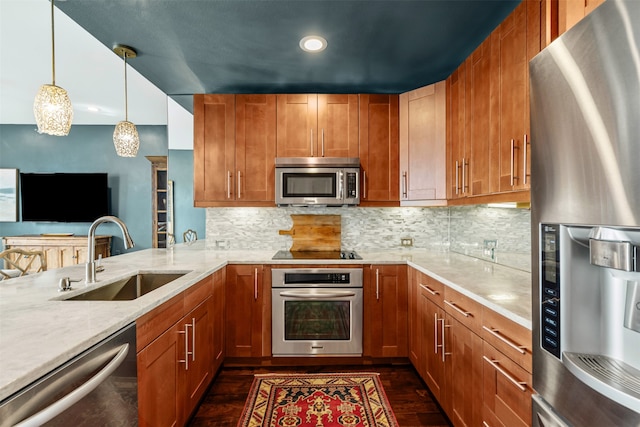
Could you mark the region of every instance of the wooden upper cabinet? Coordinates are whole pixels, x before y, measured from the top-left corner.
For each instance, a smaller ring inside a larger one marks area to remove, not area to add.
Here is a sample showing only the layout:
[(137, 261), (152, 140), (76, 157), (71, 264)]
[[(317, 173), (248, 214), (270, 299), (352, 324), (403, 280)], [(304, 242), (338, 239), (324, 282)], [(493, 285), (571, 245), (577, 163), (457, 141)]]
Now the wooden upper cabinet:
[(466, 127), (465, 93), (466, 87), (466, 63), (463, 62), (451, 75), (447, 80), (447, 143), (448, 151), (447, 155), (448, 163), (447, 183), (448, 191), (447, 195), (448, 199), (456, 199), (464, 197), (468, 189), (464, 184), (466, 181), (466, 167), (470, 150), (467, 146), (465, 137)]
[(491, 35), (491, 67), (492, 73), (491, 90), (496, 102), (492, 102), (492, 116), (498, 117), (491, 129), (492, 148), (498, 150), (497, 165), (493, 163), (492, 168), (497, 168), (498, 172), (492, 179), (492, 193), (528, 189), (530, 169), (529, 132), (529, 124), (528, 61), (540, 50), (541, 32), (541, 0), (528, 0), (521, 3), (499, 26)]
[(399, 95), (361, 94), (359, 98), (359, 154), (362, 172), (361, 179), (361, 206), (399, 206)]
[(236, 149), (235, 153), (236, 181), (236, 200), (243, 202), (270, 202), (274, 204), (276, 140), (276, 95), (236, 95)]
[(358, 96), (353, 94), (283, 94), (277, 96), (277, 157), (358, 157)]
[(400, 108), (400, 195), (401, 205), (418, 205), (429, 206), (446, 204), (446, 82), (444, 81), (401, 94), (399, 98)]
[(194, 95), (194, 203), (197, 207), (220, 206), (272, 206), (274, 202), (274, 173), (276, 145), (276, 95)]
[(233, 188), (231, 181), (235, 165), (235, 95), (197, 94), (194, 97), (194, 206), (199, 207), (210, 206), (210, 202), (230, 201), (235, 193), (231, 192)]
[(473, 196), (490, 194), (491, 159), (492, 151), (490, 136), (490, 129), (492, 121), (491, 110), (491, 68), (490, 57), (491, 39), (487, 38), (469, 57), (466, 61), (467, 78), (466, 103), (468, 134), (468, 140), (470, 151), (468, 155), (469, 159), (465, 176), (465, 193)]
[(602, 4), (606, 0), (558, 0), (558, 31), (559, 35), (565, 32), (590, 13), (597, 7)]

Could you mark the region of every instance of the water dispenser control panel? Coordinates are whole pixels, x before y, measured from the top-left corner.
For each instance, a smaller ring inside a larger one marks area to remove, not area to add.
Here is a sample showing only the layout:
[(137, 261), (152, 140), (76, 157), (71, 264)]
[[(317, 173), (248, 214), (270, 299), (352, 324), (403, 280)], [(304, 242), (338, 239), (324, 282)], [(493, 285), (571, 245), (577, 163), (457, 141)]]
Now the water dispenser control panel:
[(540, 277), (541, 284), (540, 293), (540, 316), (541, 346), (556, 357), (560, 358), (561, 353), (560, 340), (561, 329), (560, 324), (560, 265), (559, 225), (547, 224), (541, 224), (541, 242), (540, 246), (541, 250)]

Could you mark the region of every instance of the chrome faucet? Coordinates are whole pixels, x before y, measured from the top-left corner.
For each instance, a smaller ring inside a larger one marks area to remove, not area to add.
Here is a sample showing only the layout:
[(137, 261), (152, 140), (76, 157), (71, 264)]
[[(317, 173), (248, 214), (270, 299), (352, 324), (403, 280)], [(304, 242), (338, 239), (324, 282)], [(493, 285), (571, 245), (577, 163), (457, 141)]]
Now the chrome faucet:
[(95, 236), (98, 225), (107, 222), (112, 222), (118, 225), (122, 232), (125, 249), (129, 249), (133, 247), (134, 243), (124, 222), (115, 216), (103, 216), (94, 221), (89, 228), (88, 237), (88, 251), (86, 267), (86, 275), (85, 282), (88, 284), (96, 282), (95, 244)]

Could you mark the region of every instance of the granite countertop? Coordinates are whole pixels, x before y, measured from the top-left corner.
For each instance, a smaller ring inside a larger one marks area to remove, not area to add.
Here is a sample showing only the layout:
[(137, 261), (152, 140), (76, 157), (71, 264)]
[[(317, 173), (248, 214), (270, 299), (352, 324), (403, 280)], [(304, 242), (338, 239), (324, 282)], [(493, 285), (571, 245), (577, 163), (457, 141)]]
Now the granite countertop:
[[(272, 260), (275, 251), (227, 251), (207, 249), (204, 240), (190, 244), (179, 244), (170, 249), (149, 249), (102, 259), (105, 270), (97, 275), (98, 283), (84, 285), (84, 265), (80, 265), (47, 271), (39, 274), (3, 281), (0, 286), (0, 400), (4, 399), (110, 335), (217, 270), (230, 263), (259, 264), (389, 264), (406, 263), (526, 327), (531, 329), (531, 286), (529, 273), (450, 252), (435, 252), (424, 250), (409, 250), (379, 252), (359, 251), (363, 260)], [(129, 301), (68, 301), (60, 300), (139, 272), (180, 272), (186, 274), (178, 279), (135, 300)], [(63, 277), (82, 281), (73, 284), (73, 291), (58, 293), (58, 280)]]

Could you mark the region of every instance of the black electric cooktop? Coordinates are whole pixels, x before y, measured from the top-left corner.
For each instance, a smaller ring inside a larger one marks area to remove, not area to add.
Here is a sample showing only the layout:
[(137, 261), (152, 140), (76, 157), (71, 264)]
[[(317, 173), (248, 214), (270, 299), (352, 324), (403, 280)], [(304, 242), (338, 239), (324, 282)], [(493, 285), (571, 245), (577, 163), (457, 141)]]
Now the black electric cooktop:
[(329, 259), (360, 260), (363, 258), (354, 251), (289, 251), (281, 250), (274, 255), (272, 259), (275, 260), (298, 259), (311, 259), (316, 260)]

